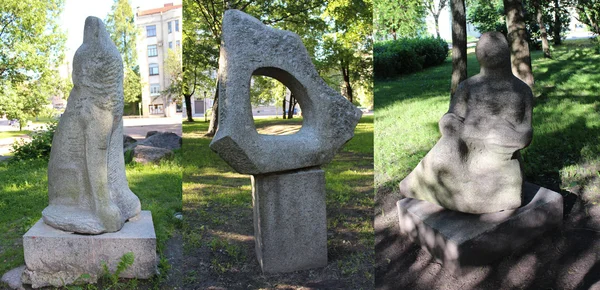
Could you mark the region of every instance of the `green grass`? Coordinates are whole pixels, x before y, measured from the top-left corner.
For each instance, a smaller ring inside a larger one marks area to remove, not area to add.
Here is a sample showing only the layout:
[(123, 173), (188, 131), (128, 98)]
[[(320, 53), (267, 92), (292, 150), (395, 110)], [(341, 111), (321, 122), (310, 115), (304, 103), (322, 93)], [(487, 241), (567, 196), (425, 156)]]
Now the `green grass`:
[[(530, 146), (523, 151), (526, 179), (550, 188), (577, 189), (573, 191), (579, 193), (598, 186), (600, 158), (600, 55), (594, 55), (589, 40), (566, 41), (564, 45), (556, 47), (553, 53), (555, 59), (544, 59), (540, 51), (533, 51), (532, 56), (533, 72), (536, 83), (534, 93), (536, 97), (533, 118), (534, 138)], [(449, 58), (444, 64), (418, 73), (385, 81), (376, 81), (375, 86), (375, 143), (375, 188), (395, 189), (400, 181), (411, 171), (439, 139), (438, 121), (448, 108), (452, 64)], [(478, 73), (479, 66), (472, 51), (468, 55), (468, 77)]]
[[(209, 125), (203, 122), (183, 123), (183, 149), (188, 157), (183, 160), (183, 199), (185, 218), (183, 229), (184, 241), (184, 255), (198, 257), (202, 262), (195, 261), (193, 267), (187, 270), (184, 287), (198, 287), (202, 281), (203, 287), (214, 286), (229, 288), (238, 285), (253, 288), (283, 283), (292, 285), (304, 283), (309, 272), (305, 270), (298, 274), (263, 276), (255, 258), (252, 219), (252, 200), (250, 176), (238, 174), (217, 155), (208, 148), (211, 139), (203, 136)], [(356, 290), (362, 285), (373, 285), (374, 238), (372, 221), (373, 205), (373, 116), (362, 118), (355, 131), (355, 137), (345, 145), (332, 162), (324, 167), (326, 174), (326, 195), (328, 232), (333, 233), (328, 239), (330, 265), (321, 271), (338, 276), (341, 284)], [(288, 120), (268, 118), (254, 120), (259, 130), (277, 125), (301, 125), (302, 118)], [(200, 266), (205, 264), (210, 265), (210, 269)]]
[[(0, 164), (0, 213), (0, 267), (0, 273), (4, 273), (11, 269), (24, 264), (22, 241), (22, 235), (41, 218), (41, 212), (48, 205), (47, 182), (47, 161), (39, 160), (24, 162), (19, 162), (12, 164), (4, 162)], [(167, 239), (181, 226), (181, 221), (174, 217), (174, 213), (182, 211), (181, 194), (181, 182), (182, 170), (180, 165), (182, 157), (182, 150), (176, 150), (175, 159), (170, 161), (164, 161), (159, 164), (130, 164), (125, 167), (130, 188), (141, 200), (142, 210), (151, 210), (157, 238), (158, 251), (161, 256)], [(159, 283), (162, 276), (158, 276), (153, 283)], [(160, 269), (164, 275), (166, 269)]]

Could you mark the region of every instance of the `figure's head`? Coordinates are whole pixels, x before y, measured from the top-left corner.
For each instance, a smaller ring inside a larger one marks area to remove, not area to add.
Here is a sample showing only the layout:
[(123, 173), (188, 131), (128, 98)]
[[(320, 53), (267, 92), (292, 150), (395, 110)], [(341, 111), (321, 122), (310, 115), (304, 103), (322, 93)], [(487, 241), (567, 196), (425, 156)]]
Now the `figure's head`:
[(510, 69), (510, 51), (507, 40), (501, 32), (487, 32), (482, 34), (476, 46), (476, 55), (481, 67), (493, 69), (504, 68)]

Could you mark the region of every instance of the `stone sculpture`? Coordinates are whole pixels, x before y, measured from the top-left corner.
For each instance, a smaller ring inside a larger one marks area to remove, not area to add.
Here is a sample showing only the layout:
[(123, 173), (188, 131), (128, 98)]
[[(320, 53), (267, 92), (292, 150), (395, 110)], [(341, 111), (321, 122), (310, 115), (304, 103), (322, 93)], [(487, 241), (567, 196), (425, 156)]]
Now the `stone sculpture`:
[[(264, 272), (287, 272), (323, 266), (327, 266), (327, 243), (324, 171), (318, 167), (332, 160), (337, 150), (352, 137), (362, 112), (330, 87), (320, 78), (299, 36), (293, 33), (267, 27), (258, 20), (237, 10), (226, 10), (223, 20), (219, 70), (219, 128), (209, 147), (238, 172), (252, 175), (254, 223), (257, 258)], [(275, 78), (287, 86), (298, 101), (303, 113), (303, 127), (293, 135), (274, 136), (258, 134), (254, 124), (250, 101), (251, 75), (261, 75)]]
[(140, 202), (136, 195), (129, 189), (124, 170), (123, 139), (123, 66), (120, 54), (110, 38), (101, 20), (94, 17), (87, 17), (85, 24), (83, 43), (76, 52), (73, 61), (73, 87), (68, 100), (67, 108), (61, 118), (53, 139), (48, 171), (49, 206), (42, 211), (44, 223), (55, 228), (76, 233), (96, 234), (119, 231), (126, 221), (140, 213)]
[(442, 137), (417, 166), (400, 184), (401, 194), (407, 197), (425, 200), (451, 210), (477, 214), (488, 213), (517, 208), (522, 204), (523, 177), (519, 150), (528, 146), (532, 139), (533, 130), (531, 125), (533, 96), (531, 90), (527, 85), (512, 74), (509, 48), (506, 40), (500, 32), (490, 32), (482, 35), (476, 47), (476, 55), (481, 67), (480, 73), (460, 83), (455, 94), (451, 99), (449, 111), (440, 119), (439, 126)]

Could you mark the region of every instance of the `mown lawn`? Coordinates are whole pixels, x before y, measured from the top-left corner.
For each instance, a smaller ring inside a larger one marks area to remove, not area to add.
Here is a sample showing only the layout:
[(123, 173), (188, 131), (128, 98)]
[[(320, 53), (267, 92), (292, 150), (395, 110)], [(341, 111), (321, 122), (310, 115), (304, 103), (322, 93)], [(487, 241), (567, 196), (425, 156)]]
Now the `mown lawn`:
[[(0, 213), (0, 275), (14, 268), (24, 264), (22, 241), (22, 235), (41, 218), (41, 212), (48, 205), (47, 184), (47, 160), (35, 160), (33, 161), (12, 163), (6, 162), (0, 162)], [(130, 188), (141, 200), (142, 210), (151, 210), (157, 239), (158, 252), (160, 259), (159, 268), (162, 274), (149, 281), (138, 283), (143, 289), (158, 287), (163, 283), (171, 268), (164, 254), (166, 244), (169, 239), (181, 226), (181, 221), (173, 216), (182, 210), (181, 196), (181, 182), (182, 170), (180, 165), (182, 157), (182, 150), (177, 150), (174, 160), (164, 161), (159, 164), (150, 164), (146, 165), (133, 163), (126, 166), (126, 172)]]
[(23, 130), (21, 131), (0, 131), (0, 139), (9, 138), (19, 137), (20, 136), (27, 135), (32, 132), (28, 130)]
[[(341, 151), (331, 163), (323, 167), (326, 173), (326, 192), (328, 235), (328, 267), (285, 274), (262, 274), (254, 252), (251, 185), (250, 176), (238, 174), (208, 147), (211, 139), (204, 136), (209, 124), (203, 122), (183, 123), (184, 138), (182, 147), (186, 157), (183, 161), (184, 253), (184, 288), (195, 289), (206, 289), (210, 287), (222, 287), (226, 289), (253, 289), (266, 288), (299, 289), (303, 287), (346, 289), (371, 289), (373, 285), (374, 242), (373, 219), (373, 116), (362, 118), (355, 131), (355, 136)], [(269, 118), (255, 120), (258, 132), (272, 134), (288, 134), (300, 128), (301, 118), (286, 120)]]
[[(532, 55), (536, 97), (533, 116), (534, 138), (530, 146), (523, 151), (526, 179), (557, 191), (564, 190), (583, 195), (589, 200), (596, 199), (600, 188), (600, 86), (600, 55), (594, 54), (589, 40), (568, 41), (554, 51), (554, 59), (544, 59), (540, 51), (534, 51)], [(451, 69), (451, 62), (449, 58), (443, 65), (410, 75), (391, 80), (375, 81), (375, 187), (382, 192), (396, 191), (397, 185), (418, 163), (439, 139), (438, 120), (448, 110)], [(471, 49), (468, 58), (468, 77), (478, 73), (480, 68)]]

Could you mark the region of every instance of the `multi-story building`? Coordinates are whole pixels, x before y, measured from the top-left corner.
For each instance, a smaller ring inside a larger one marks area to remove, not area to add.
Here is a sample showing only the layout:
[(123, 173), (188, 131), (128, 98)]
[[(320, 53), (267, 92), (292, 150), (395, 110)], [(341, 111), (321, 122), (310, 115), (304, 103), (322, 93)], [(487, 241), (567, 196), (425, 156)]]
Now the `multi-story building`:
[(142, 31), (138, 38), (137, 48), (138, 60), (142, 84), (142, 96), (141, 107), (143, 116), (147, 117), (151, 115), (160, 115), (169, 117), (176, 115), (176, 107), (175, 100), (180, 97), (170, 94), (164, 92), (170, 85), (171, 76), (167, 72), (167, 58), (169, 49), (174, 50), (181, 48), (182, 34), (182, 5), (173, 5), (173, 3), (169, 3), (159, 8), (144, 10), (138, 10), (136, 14), (136, 25)]

